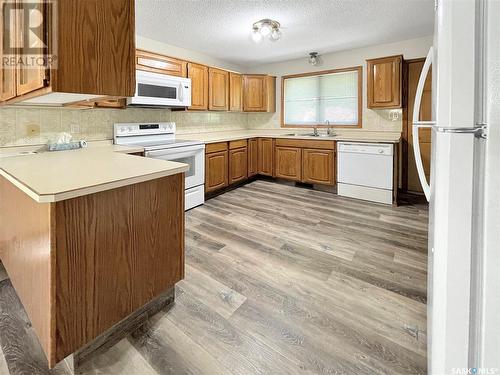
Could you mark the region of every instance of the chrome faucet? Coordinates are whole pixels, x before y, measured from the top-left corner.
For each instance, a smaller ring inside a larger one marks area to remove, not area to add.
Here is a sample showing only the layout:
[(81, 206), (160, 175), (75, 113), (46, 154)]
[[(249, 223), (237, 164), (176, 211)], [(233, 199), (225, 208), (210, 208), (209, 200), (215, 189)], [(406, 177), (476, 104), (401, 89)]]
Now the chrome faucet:
[(329, 120), (326, 120), (325, 123), (328, 126), (327, 131), (327, 135), (330, 136), (334, 136), (335, 134), (333, 133), (333, 129), (334, 128), (330, 127), (330, 123)]

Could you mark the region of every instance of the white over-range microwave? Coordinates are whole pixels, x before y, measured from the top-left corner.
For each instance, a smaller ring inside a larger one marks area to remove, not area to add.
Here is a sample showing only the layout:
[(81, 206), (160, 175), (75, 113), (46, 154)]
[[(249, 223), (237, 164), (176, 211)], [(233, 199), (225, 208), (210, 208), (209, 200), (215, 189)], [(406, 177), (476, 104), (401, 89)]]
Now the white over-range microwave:
[(186, 107), (191, 106), (191, 79), (138, 70), (136, 72), (136, 91), (134, 97), (128, 98), (127, 105), (131, 106), (146, 107)]

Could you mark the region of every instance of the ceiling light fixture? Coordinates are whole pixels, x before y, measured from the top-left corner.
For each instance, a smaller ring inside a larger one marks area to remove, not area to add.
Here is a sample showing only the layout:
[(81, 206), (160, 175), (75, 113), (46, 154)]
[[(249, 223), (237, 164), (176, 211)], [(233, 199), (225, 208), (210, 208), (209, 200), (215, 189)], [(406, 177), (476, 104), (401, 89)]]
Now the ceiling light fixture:
[(318, 64), (319, 62), (319, 56), (318, 52), (313, 52), (309, 53), (309, 60), (308, 60), (310, 64), (314, 66)]
[(252, 38), (256, 43), (260, 43), (265, 37), (269, 38), (272, 42), (279, 40), (281, 36), (280, 26), (281, 27), (279, 22), (269, 19), (263, 19), (254, 23), (253, 26)]

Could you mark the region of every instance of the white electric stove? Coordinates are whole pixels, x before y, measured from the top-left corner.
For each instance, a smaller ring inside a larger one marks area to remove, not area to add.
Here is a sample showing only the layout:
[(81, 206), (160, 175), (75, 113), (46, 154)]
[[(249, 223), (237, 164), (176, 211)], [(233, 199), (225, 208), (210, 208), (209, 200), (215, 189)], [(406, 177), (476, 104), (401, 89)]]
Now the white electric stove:
[(186, 173), (185, 186), (185, 210), (195, 207), (204, 203), (205, 160), (204, 162), (205, 144), (201, 141), (176, 139), (175, 133), (176, 127), (174, 122), (165, 122), (161, 123), (118, 123), (114, 124), (114, 144), (121, 145), (139, 146), (144, 148), (146, 157), (179, 162), (189, 164), (189, 169)]

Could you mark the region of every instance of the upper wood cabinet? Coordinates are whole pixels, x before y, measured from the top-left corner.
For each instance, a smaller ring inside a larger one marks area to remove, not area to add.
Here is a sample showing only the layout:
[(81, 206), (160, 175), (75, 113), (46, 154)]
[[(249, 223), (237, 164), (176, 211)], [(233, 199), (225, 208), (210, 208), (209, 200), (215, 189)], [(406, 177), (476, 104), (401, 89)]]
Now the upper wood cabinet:
[(258, 138), (258, 173), (262, 175), (270, 176), (274, 176), (274, 139), (270, 138)]
[(187, 62), (185, 61), (163, 55), (142, 50), (136, 50), (136, 68), (140, 70), (163, 74), (175, 76), (186, 77), (187, 75)]
[(402, 107), (402, 63), (403, 57), (400, 55), (367, 60), (367, 88), (368, 108), (398, 108)]
[[(20, 56), (27, 56), (36, 54), (43, 55), (44, 53), (43, 47), (32, 49), (29, 44), (29, 35), (22, 31), (26, 27), (25, 23), (31, 21), (25, 18), (26, 12), (37, 10), (45, 17), (49, 18), (49, 5), (40, 0), (33, 2), (25, 2), (21, 1), (16, 3), (16, 7), (21, 7), (22, 11), (17, 12), (16, 25), (16, 44), (21, 47), (19, 52)], [(20, 64), (17, 70), (16, 75), (17, 80), (16, 87), (16, 95), (22, 95), (45, 87), (48, 76), (48, 69), (44, 65), (27, 66)], [(42, 34), (43, 42), (46, 46), (49, 40), (47, 35)]]
[(208, 67), (206, 66), (193, 63), (188, 63), (187, 66), (188, 78), (192, 79), (191, 80), (191, 88), (192, 104), (188, 109), (195, 110), (208, 110), (208, 102), (209, 80)]
[(257, 138), (253, 138), (248, 140), (248, 177), (251, 177), (257, 174), (258, 174), (258, 140)]
[(243, 96), (244, 100), (243, 109), (246, 112), (275, 112), (276, 94), (276, 77), (264, 75), (243, 75)]
[[(16, 69), (11, 68), (2, 66), (0, 70), (0, 102), (16, 97)], [(2, 19), (0, 23), (0, 57), (6, 56), (6, 52), (4, 51), (4, 47), (8, 45), (10, 36), (8, 33), (4, 33), (3, 25), (8, 24), (9, 21), (7, 12), (2, 12), (0, 15)]]
[(230, 90), (229, 111), (236, 111), (241, 112), (243, 108), (243, 82), (242, 84), (243, 79), (241, 74), (233, 73), (229, 73), (230, 83)]
[(302, 177), (302, 162), (301, 149), (293, 147), (278, 147), (278, 145), (275, 149), (275, 177), (282, 178), (297, 181), (301, 181)]
[[(17, 12), (18, 16), (14, 23), (15, 27), (9, 29), (9, 35), (2, 35), (2, 41), (14, 40), (22, 46), (15, 54), (17, 60), (25, 54), (34, 55), (40, 52), (53, 57), (57, 64), (53, 66), (43, 65), (26, 67), (20, 63), (11, 73), (2, 68), (1, 97), (4, 105), (22, 101), (28, 104), (61, 104), (88, 98), (104, 96), (126, 97), (135, 95), (135, 0), (108, 0), (104, 1), (92, 0), (85, 1), (77, 0), (69, 0), (53, 2), (38, 1), (34, 3), (42, 13), (43, 17), (40, 27), (43, 32), (38, 33), (48, 50), (42, 51), (28, 50), (27, 44), (31, 30), (23, 26), (31, 19), (23, 19), (30, 13)], [(19, 2), (19, 6), (33, 6), (33, 2)], [(2, 49), (1, 61), (9, 52)], [(58, 21), (56, 25), (51, 23), (55, 16)], [(7, 16), (4, 11), (3, 21), (7, 22)], [(15, 91), (12, 85), (15, 80)]]
[(302, 181), (306, 183), (318, 184), (335, 185), (334, 150), (308, 149), (302, 149)]
[(209, 68), (209, 110), (228, 111), (229, 109), (229, 72), (219, 69), (213, 68)]

